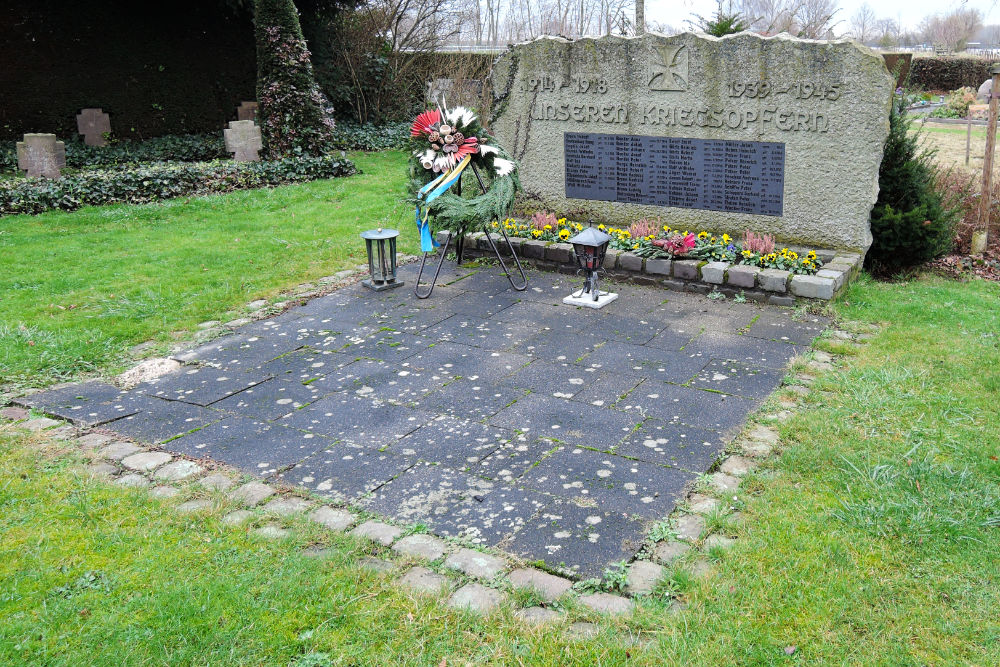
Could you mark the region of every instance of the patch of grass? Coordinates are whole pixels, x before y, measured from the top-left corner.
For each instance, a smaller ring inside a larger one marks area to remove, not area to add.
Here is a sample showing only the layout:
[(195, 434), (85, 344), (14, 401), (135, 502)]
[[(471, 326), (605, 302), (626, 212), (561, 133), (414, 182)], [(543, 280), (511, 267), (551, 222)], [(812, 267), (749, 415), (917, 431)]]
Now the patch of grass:
[(165, 345), (173, 340), (172, 331), (193, 331), (201, 321), (232, 319), (245, 303), (364, 262), (366, 254), (358, 233), (377, 226), (401, 229), (400, 252), (418, 252), (416, 233), (409, 233), (412, 215), (401, 197), (407, 160), (401, 152), (350, 155), (365, 174), (276, 188), (173, 200), (140, 206), (116, 205), (0, 219), (0, 376), (0, 381), (25, 386), (39, 386), (87, 373), (120, 371), (129, 348), (150, 339)]

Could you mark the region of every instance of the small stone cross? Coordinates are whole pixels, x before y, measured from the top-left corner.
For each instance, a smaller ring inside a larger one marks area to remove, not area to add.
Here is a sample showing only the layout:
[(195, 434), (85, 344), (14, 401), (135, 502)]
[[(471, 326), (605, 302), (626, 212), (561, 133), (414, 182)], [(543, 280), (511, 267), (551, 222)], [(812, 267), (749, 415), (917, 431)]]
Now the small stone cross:
[(88, 108), (83, 110), (76, 116), (79, 133), (83, 135), (85, 144), (91, 146), (105, 146), (107, 142), (105, 134), (111, 132), (110, 120), (108, 114), (103, 112), (100, 108)]
[(256, 120), (258, 108), (258, 103), (255, 101), (243, 101), (237, 108), (237, 120)]
[(30, 133), (24, 135), (23, 141), (17, 142), (16, 149), (18, 160), (18, 167), (26, 172), (28, 177), (45, 177), (55, 179), (61, 176), (61, 168), (65, 166), (66, 162), (65, 144), (61, 141), (57, 141), (56, 134)]
[(252, 120), (242, 120), (240, 121), (231, 121), (228, 128), (224, 129), (224, 135), (226, 150), (234, 153), (234, 161), (259, 161), (258, 151), (262, 149), (262, 142), (261, 131)]

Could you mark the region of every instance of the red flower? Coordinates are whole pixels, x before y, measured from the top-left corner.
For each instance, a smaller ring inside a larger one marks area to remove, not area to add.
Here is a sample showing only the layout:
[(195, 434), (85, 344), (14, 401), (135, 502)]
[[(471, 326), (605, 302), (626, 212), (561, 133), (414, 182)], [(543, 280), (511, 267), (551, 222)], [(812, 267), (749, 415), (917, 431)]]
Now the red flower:
[(426, 111), (418, 115), (411, 128), (411, 136), (416, 137), (422, 134), (429, 134), (433, 126), (441, 121), (441, 115), (440, 110)]
[(466, 155), (475, 154), (479, 152), (478, 138), (474, 137), (470, 137), (465, 139), (464, 143), (459, 147), (456, 155), (457, 159), (461, 159)]

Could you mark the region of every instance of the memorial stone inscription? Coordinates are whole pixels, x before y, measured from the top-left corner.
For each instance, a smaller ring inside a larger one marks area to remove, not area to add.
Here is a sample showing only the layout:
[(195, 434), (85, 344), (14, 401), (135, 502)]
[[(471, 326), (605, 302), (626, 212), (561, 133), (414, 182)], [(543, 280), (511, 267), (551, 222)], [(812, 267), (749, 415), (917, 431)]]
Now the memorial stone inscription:
[(673, 227), (773, 233), (781, 242), (865, 251), (872, 242), (867, 218), (877, 195), (878, 171), (886, 135), (893, 82), (879, 55), (853, 42), (799, 40), (786, 35), (764, 38), (749, 32), (717, 38), (689, 33), (670, 37), (648, 33), (640, 37), (569, 40), (547, 37), (514, 47), (494, 66), (494, 131), (520, 162), (521, 180), (533, 208), (544, 207), (561, 214), (624, 224), (642, 217), (660, 217)]

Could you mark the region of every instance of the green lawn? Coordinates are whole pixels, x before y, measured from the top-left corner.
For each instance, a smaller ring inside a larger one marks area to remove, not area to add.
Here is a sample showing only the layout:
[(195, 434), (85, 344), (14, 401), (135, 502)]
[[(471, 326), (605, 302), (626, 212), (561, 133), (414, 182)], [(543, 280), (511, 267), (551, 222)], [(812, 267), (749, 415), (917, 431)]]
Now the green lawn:
[[(368, 664), (372, 665), (541, 664), (675, 664), (722, 665), (783, 664), (1000, 665), (1000, 426), (1000, 286), (979, 281), (963, 284), (924, 276), (909, 283), (887, 284), (861, 280), (835, 308), (844, 320), (882, 323), (882, 331), (857, 351), (828, 338), (817, 345), (843, 353), (843, 367), (817, 380), (803, 407), (780, 428), (786, 450), (767, 467), (746, 481), (737, 501), (744, 519), (728, 529), (739, 538), (733, 550), (716, 554), (712, 572), (699, 581), (675, 575), (687, 610), (671, 614), (666, 601), (646, 600), (630, 620), (604, 622), (599, 638), (575, 643), (555, 629), (527, 630), (513, 619), (510, 607), (486, 621), (449, 611), (439, 601), (411, 600), (381, 577), (358, 568), (357, 559), (373, 548), (293, 521), (294, 537), (282, 544), (263, 542), (219, 523), (222, 507), (202, 517), (180, 517), (167, 508), (171, 503), (78, 477), (72, 454), (34, 451), (31, 438), (0, 433), (0, 582), (0, 664)], [(331, 547), (328, 559), (305, 558), (298, 549), (318, 542)], [(648, 646), (629, 646), (629, 639), (638, 635)], [(570, 609), (570, 619), (589, 618), (578, 609)]]
[(402, 231), (400, 252), (416, 252), (419, 247), (408, 206), (402, 201), (406, 159), (401, 152), (350, 155), (365, 173), (354, 177), (198, 198), (182, 198), (151, 205), (91, 207), (74, 212), (0, 218), (0, 382), (34, 387), (93, 371), (109, 371), (119, 367), (130, 347), (148, 340), (173, 341), (176, 332), (191, 331), (202, 321), (234, 319), (239, 308), (253, 299), (272, 297), (281, 290), (364, 262), (364, 245), (357, 233), (378, 226), (395, 226)]

